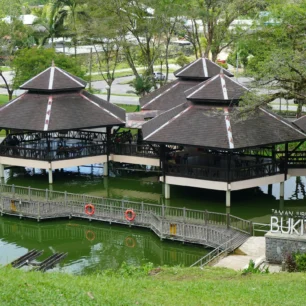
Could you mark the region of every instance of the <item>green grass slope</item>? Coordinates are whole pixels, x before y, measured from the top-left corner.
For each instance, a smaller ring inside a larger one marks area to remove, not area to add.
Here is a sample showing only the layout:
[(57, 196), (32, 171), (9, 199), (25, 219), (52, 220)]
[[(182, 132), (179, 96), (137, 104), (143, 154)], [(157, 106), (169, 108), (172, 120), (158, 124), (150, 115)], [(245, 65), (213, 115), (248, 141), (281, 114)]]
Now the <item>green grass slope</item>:
[(244, 305), (305, 305), (306, 289), (306, 274), (302, 273), (254, 274), (243, 275), (239, 272), (225, 269), (209, 268), (202, 270), (198, 268), (163, 268), (148, 275), (136, 273), (124, 272), (79, 276), (56, 273), (25, 272), (9, 268), (0, 268), (0, 305), (120, 305)]

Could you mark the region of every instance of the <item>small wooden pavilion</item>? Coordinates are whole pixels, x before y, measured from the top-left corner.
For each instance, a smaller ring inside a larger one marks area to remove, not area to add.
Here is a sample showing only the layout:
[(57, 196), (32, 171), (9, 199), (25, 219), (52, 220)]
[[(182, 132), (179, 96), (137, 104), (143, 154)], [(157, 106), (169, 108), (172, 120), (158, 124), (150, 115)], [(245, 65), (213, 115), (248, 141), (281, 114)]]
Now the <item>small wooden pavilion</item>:
[[(111, 139), (111, 128), (125, 126), (125, 110), (120, 108), (85, 91), (86, 82), (53, 65), (19, 87), (28, 91), (0, 108), (0, 128), (5, 130), (7, 135), (0, 145), (0, 174), (3, 178), (3, 165), (11, 165), (47, 169), (49, 173), (49, 182), (52, 183), (52, 170), (62, 168), (87, 164), (108, 162), (109, 146)], [(103, 128), (98, 132), (93, 128)], [(107, 175), (107, 169), (104, 170)]]
[[(251, 116), (245, 120), (237, 120), (232, 115), (239, 105), (242, 96), (248, 89), (222, 73), (200, 83), (184, 92), (185, 102), (162, 113), (142, 126), (144, 139), (148, 143), (161, 145), (161, 162), (163, 173), (161, 179), (165, 184), (165, 192), (166, 198), (170, 198), (170, 185), (189, 186), (226, 191), (226, 205), (230, 206), (230, 191), (271, 184), (278, 182), (283, 183), (287, 179), (289, 164), (293, 165), (294, 161), (288, 149), (288, 144), (296, 142), (297, 149), (306, 138), (306, 134), (298, 128), (265, 108), (260, 108)], [(178, 148), (174, 152), (172, 148)]]
[[(165, 111), (170, 109), (187, 101), (184, 92), (189, 89), (200, 83), (213, 77), (219, 74), (222, 68), (218, 65), (210, 60), (206, 58), (200, 58), (174, 72), (174, 74), (178, 79), (170, 83), (163, 86), (151, 93), (141, 98), (140, 101), (141, 110), (144, 111), (146, 110)], [(228, 71), (223, 69), (223, 73), (227, 76), (230, 77), (234, 76)]]

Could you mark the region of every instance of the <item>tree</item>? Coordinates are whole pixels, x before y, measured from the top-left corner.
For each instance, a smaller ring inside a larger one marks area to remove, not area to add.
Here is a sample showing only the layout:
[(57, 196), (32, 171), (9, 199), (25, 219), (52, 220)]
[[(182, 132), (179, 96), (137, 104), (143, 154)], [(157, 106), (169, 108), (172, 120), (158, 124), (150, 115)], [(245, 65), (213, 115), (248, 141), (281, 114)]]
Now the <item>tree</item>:
[(15, 72), (15, 75), (13, 81), (13, 89), (16, 89), (22, 84), (33, 77), (41, 72), (51, 66), (52, 61), (54, 60), (55, 65), (81, 78), (85, 78), (85, 74), (79, 67), (73, 59), (65, 55), (56, 53), (54, 49), (32, 48), (27, 49), (23, 49), (18, 51), (12, 63), (12, 66)]
[[(203, 33), (206, 40), (206, 46), (204, 50), (204, 56), (208, 58), (210, 51), (212, 56), (212, 60), (216, 61), (219, 53), (223, 50), (228, 47), (238, 38), (243, 34), (237, 31), (231, 30), (230, 26), (234, 20), (241, 16), (245, 16), (255, 12), (262, 8), (266, 2), (265, 0), (191, 0), (185, 4), (191, 13), (192, 11), (191, 18), (194, 22), (194, 29), (197, 30), (197, 25), (195, 21), (196, 19), (200, 19), (202, 23)], [(199, 36), (195, 32), (196, 37), (192, 40), (198, 40)], [(201, 47), (198, 41), (197, 45), (200, 49)]]
[(135, 78), (130, 86), (134, 88), (134, 93), (139, 96), (142, 97), (149, 93), (153, 87), (154, 86), (154, 82), (151, 76), (147, 76), (143, 75), (144, 76), (138, 76)]
[(122, 40), (120, 33), (117, 28), (118, 18), (115, 14), (109, 14), (108, 12), (110, 8), (107, 7), (108, 2), (104, 4), (103, 10), (100, 10), (100, 2), (91, 1), (87, 6), (85, 12), (86, 16), (88, 16), (85, 27), (83, 27), (83, 31), (81, 34), (85, 37), (90, 37), (87, 43), (93, 44), (95, 53), (97, 59), (99, 71), (104, 80), (107, 84), (108, 88), (107, 93), (107, 101), (110, 101), (111, 90), (112, 84), (115, 78), (115, 70), (119, 61), (120, 53), (119, 54)]
[(50, 39), (53, 46), (54, 38), (61, 36), (64, 31), (64, 23), (65, 15), (60, 12), (58, 8), (53, 1), (47, 5), (44, 6), (42, 14), (34, 23), (34, 36), (37, 38), (39, 47), (44, 46), (48, 39)]
[[(252, 96), (250, 100), (253, 102), (253, 108), (266, 104), (278, 98), (294, 99), (298, 105), (297, 112), (297, 117), (301, 116), (302, 106), (306, 100), (306, 55), (305, 53), (306, 39), (304, 34), (306, 26), (306, 0), (302, 0), (286, 4), (274, 5), (269, 8), (269, 13), (258, 21), (253, 34), (249, 38), (244, 40), (252, 49), (252, 58), (248, 64), (248, 73), (255, 79), (254, 86), (266, 89), (267, 94), (258, 96)], [(246, 96), (244, 101), (250, 105), (250, 102), (245, 101), (250, 98)]]
[(86, 20), (86, 15), (84, 12), (84, 7), (88, 1), (85, 0), (53, 0), (54, 5), (60, 16), (59, 18), (63, 20), (63, 25), (64, 29), (63, 31), (63, 35), (72, 39), (72, 43), (74, 47), (75, 51), (75, 58), (77, 53), (77, 48), (79, 36), (78, 34), (83, 21)]

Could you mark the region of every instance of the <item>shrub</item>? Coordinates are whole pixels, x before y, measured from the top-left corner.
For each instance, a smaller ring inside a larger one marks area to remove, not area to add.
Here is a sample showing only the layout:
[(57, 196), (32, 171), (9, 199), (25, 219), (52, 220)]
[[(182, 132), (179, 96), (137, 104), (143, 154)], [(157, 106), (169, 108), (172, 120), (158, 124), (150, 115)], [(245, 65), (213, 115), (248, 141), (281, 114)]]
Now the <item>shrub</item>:
[(176, 60), (176, 64), (180, 66), (181, 67), (185, 66), (185, 65), (189, 64), (190, 61), (189, 60), (181, 51), (179, 54), (179, 55)]
[(296, 252), (298, 253), (295, 253), (293, 257), (294, 257), (294, 258), (295, 264), (296, 262), (297, 271), (301, 272), (305, 272), (306, 270), (306, 253), (302, 253)]

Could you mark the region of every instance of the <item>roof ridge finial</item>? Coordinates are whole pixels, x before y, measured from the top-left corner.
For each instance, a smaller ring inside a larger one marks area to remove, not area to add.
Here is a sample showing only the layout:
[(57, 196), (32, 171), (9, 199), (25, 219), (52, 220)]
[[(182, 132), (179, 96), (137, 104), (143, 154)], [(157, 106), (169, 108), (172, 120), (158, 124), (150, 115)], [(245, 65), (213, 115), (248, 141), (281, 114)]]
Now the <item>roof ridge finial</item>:
[(55, 64), (53, 59), (52, 62), (51, 66), (54, 67), (55, 67)]
[(224, 70), (222, 66), (220, 69), (220, 74), (224, 75), (222, 74), (224, 74)]

